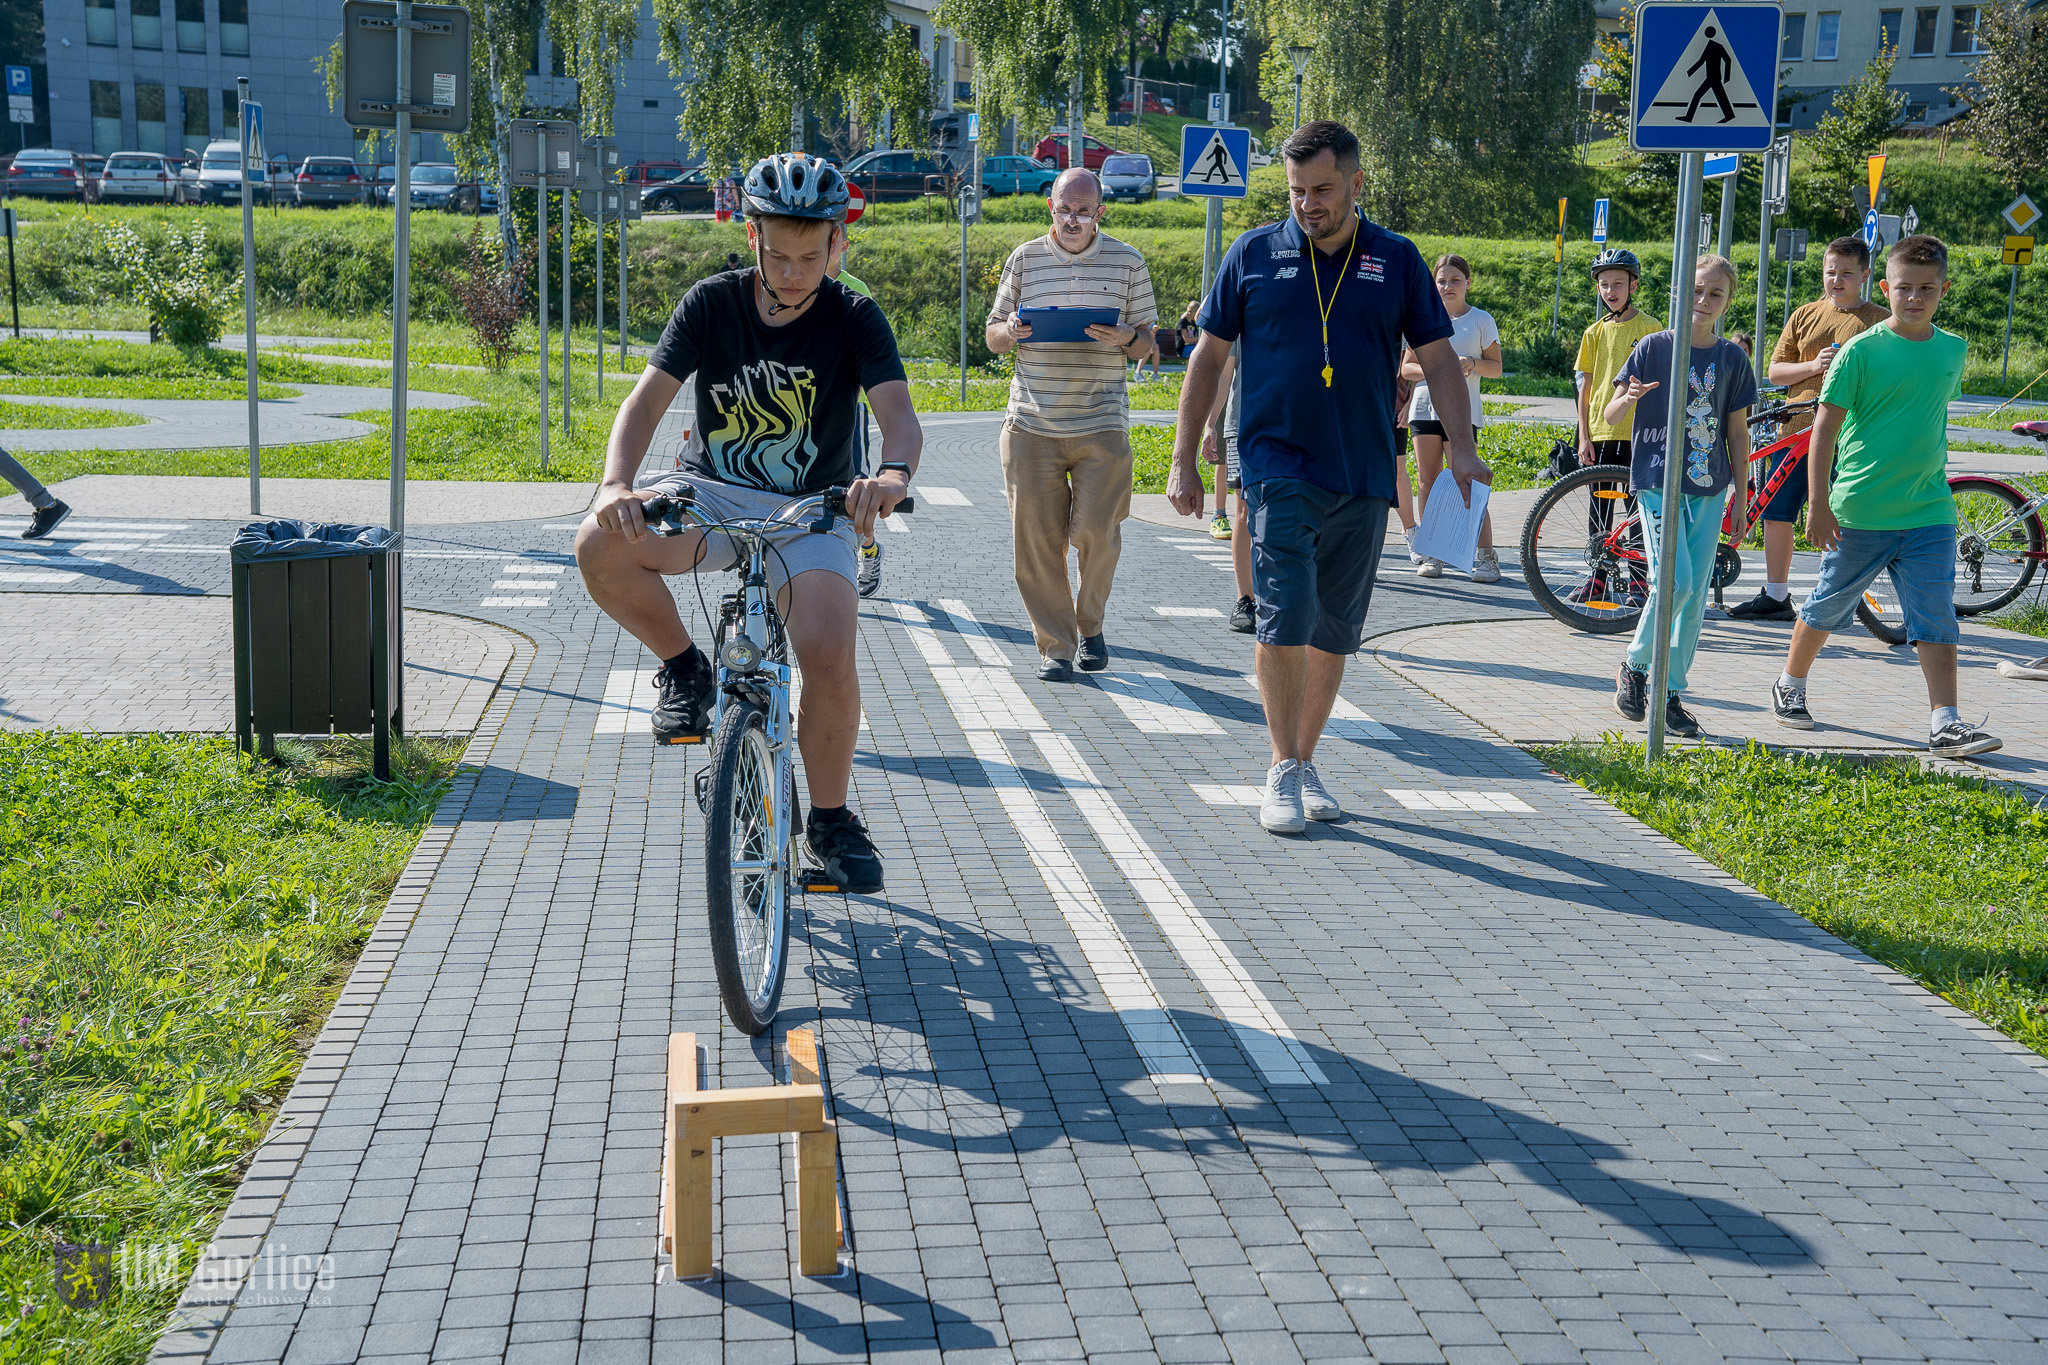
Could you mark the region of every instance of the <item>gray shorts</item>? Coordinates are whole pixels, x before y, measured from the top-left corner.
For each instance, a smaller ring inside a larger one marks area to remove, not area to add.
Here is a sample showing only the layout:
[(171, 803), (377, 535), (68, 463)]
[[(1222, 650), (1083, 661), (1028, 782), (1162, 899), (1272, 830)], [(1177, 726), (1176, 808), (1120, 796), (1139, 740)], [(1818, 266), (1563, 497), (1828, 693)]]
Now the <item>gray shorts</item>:
[[(765, 556), (770, 587), (778, 593), (789, 580), (805, 572), (820, 569), (835, 572), (852, 584), (857, 582), (856, 533), (847, 518), (836, 518), (831, 532), (822, 534), (800, 528), (775, 530), (764, 537), (771, 551)], [(768, 517), (795, 499), (792, 495), (718, 482), (680, 470), (640, 486), (636, 492), (671, 493), (686, 483), (696, 490), (698, 510), (708, 519), (739, 520)], [(740, 562), (738, 550), (728, 535), (708, 534), (705, 541), (706, 552), (695, 571), (717, 572), (735, 568)]]

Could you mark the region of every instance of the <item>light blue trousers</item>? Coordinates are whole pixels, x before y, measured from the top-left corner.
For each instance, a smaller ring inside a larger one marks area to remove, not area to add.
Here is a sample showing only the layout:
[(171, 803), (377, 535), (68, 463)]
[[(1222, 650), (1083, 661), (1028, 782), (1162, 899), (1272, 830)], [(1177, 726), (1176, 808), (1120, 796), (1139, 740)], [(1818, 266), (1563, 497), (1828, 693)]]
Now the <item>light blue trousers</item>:
[[(1668, 692), (1677, 694), (1686, 688), (1690, 667), (1697, 650), (1704, 610), (1711, 592), (1710, 583), (1728, 490), (1705, 496), (1681, 495), (1678, 518), (1678, 539), (1671, 608)], [(1633, 494), (1641, 510), (1649, 572), (1650, 599), (1626, 656), (1631, 667), (1649, 674), (1655, 639), (1662, 501), (1661, 492), (1645, 490)]]

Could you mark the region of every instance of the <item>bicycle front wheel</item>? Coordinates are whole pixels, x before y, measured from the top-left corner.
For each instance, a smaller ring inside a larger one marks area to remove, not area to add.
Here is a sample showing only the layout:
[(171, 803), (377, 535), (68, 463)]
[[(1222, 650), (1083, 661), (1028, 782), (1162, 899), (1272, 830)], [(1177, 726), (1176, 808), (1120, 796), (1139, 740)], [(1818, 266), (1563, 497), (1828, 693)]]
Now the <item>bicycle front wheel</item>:
[(791, 828), (778, 829), (774, 814), (778, 793), (789, 816), (791, 771), (787, 763), (778, 776), (778, 758), (768, 737), (765, 713), (755, 701), (729, 700), (717, 734), (705, 843), (707, 904), (713, 961), (723, 1003), (735, 1026), (753, 1036), (768, 1030), (778, 1009), (788, 958), (788, 914), (792, 874), (790, 859)]
[(2043, 545), (2043, 529), (2036, 515), (2019, 515), (2025, 503), (2012, 489), (1993, 479), (1965, 477), (1949, 480), (1957, 511), (1957, 559), (1953, 598), (1958, 615), (1975, 615), (1998, 610), (2016, 600), (2032, 580)]
[(1633, 629), (1646, 599), (1648, 578), (1638, 506), (1628, 493), (1628, 468), (1595, 464), (1575, 470), (1553, 483), (1539, 498), (1523, 527), (1519, 551), (1525, 579), (1540, 607), (1559, 622), (1592, 633), (1613, 634)]

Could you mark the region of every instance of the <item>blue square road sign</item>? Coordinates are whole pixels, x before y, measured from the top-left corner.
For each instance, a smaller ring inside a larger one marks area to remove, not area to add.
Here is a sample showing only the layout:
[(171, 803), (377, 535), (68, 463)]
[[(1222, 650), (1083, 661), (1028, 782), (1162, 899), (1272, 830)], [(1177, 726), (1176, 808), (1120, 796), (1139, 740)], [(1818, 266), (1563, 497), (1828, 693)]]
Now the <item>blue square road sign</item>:
[(1247, 194), (1251, 134), (1249, 129), (1190, 124), (1183, 127), (1179, 192), (1184, 196), (1242, 198)]
[(1707, 4), (1647, 0), (1638, 7), (1630, 138), (1632, 148), (1647, 152), (1763, 152), (1770, 146), (1774, 131), (1781, 11), (1777, 5), (1745, 3)]
[(26, 96), (32, 94), (32, 80), (30, 68), (24, 65), (9, 65), (5, 67), (6, 93), (11, 96)]
[(1608, 236), (1609, 200), (1605, 198), (1595, 199), (1592, 235), (1592, 239), (1595, 243), (1604, 244)]

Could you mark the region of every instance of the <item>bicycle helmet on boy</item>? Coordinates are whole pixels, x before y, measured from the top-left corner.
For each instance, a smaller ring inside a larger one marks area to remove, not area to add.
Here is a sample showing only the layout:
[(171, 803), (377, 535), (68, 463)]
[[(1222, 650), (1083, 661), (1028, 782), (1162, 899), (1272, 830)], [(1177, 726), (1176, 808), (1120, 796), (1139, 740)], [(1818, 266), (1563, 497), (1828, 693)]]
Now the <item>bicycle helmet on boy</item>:
[(1591, 265), (1589, 273), (1596, 278), (1602, 272), (1609, 269), (1623, 269), (1639, 280), (1641, 274), (1640, 262), (1633, 252), (1622, 248), (1607, 248), (1598, 253)]
[(809, 154), (782, 152), (760, 160), (748, 171), (741, 189), (748, 215), (767, 215), (809, 219), (838, 221), (843, 217), (850, 198), (844, 175), (828, 163)]

